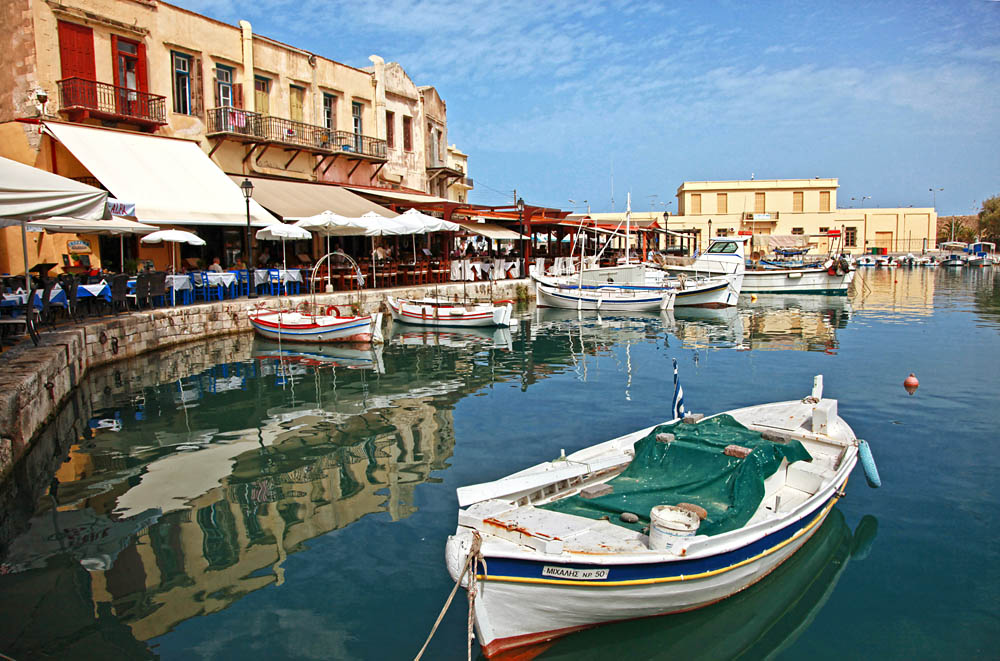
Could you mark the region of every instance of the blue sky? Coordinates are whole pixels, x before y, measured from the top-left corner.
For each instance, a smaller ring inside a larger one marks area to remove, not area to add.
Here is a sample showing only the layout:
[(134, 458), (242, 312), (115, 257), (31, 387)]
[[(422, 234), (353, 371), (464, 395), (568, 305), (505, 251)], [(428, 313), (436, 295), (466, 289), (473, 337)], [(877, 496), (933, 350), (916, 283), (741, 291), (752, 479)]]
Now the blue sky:
[(675, 189), (684, 181), (742, 179), (838, 177), (840, 207), (860, 205), (849, 198), (871, 196), (865, 206), (931, 206), (934, 187), (940, 214), (976, 212), (983, 199), (1000, 193), (1000, 2), (993, 0), (938, 2), (668, 2), (565, 0), (384, 0), (374, 3), (321, 0), (173, 0), (176, 4), (229, 23), (248, 19), (258, 33), (354, 66), (367, 67), (370, 53), (401, 64), (418, 85), (434, 85), (448, 104), (449, 140), (469, 155), (476, 204), (501, 204), (511, 201), (515, 187), (527, 202), (571, 209), (569, 199), (589, 201), (593, 211), (624, 210), (626, 192), (631, 191), (634, 210), (676, 210)]

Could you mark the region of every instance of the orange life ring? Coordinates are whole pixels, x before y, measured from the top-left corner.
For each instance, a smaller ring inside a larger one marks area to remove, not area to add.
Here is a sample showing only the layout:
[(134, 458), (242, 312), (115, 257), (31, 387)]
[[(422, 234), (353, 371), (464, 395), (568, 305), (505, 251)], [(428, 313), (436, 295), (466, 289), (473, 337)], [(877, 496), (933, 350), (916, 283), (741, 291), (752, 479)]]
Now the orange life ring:
[[(325, 311), (325, 316), (331, 316), (340, 317), (339, 310), (336, 305), (330, 305)], [(331, 315), (331, 310), (335, 314)]]

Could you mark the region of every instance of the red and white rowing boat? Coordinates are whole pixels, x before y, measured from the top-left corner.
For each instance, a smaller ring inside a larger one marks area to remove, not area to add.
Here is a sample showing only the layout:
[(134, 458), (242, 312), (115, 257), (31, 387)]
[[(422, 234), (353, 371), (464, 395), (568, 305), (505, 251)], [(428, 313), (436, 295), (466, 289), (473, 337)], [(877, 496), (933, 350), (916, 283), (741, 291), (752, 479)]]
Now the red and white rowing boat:
[(330, 306), (321, 314), (313, 314), (297, 311), (285, 311), (262, 308), (249, 312), (250, 323), (258, 334), (269, 339), (298, 342), (383, 342), (381, 330), (382, 314), (378, 313), (362, 316), (341, 316), (336, 306)]
[(394, 321), (409, 324), (429, 326), (473, 327), (492, 326), (510, 326), (513, 302), (506, 300), (489, 303), (460, 303), (438, 298), (410, 299), (400, 299), (387, 295), (387, 302)]

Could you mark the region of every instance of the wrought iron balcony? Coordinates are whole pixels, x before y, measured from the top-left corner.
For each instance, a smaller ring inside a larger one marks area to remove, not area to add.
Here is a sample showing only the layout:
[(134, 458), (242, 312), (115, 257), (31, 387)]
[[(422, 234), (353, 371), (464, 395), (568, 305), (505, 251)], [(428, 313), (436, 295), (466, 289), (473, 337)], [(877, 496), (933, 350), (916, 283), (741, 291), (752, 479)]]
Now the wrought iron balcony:
[(207, 117), (207, 136), (225, 135), (244, 136), (248, 142), (272, 143), (323, 154), (348, 153), (357, 154), (372, 160), (387, 160), (386, 141), (349, 132), (333, 130), (318, 126), (230, 107), (208, 109)]
[(99, 82), (76, 77), (71, 77), (57, 82), (60, 99), (60, 111), (66, 114), (71, 121), (78, 121), (90, 117), (132, 123), (151, 130), (166, 123), (166, 97)]

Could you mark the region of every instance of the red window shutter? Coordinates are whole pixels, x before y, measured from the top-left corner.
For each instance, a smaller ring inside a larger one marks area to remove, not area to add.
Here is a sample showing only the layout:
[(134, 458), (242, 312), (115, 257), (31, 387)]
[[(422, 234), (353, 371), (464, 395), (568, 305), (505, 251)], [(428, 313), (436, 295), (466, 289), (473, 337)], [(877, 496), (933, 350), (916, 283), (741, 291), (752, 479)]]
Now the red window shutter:
[(141, 92), (148, 92), (147, 66), (146, 53), (146, 47), (143, 41), (137, 44), (137, 78), (138, 90)]
[(86, 26), (60, 21), (58, 21), (58, 32), (62, 78), (78, 77), (89, 80), (96, 79), (92, 29)]
[(116, 87), (122, 87), (123, 83), (120, 79), (118, 57), (119, 59), (118, 50), (118, 37), (112, 33), (111, 38), (111, 49), (113, 61), (112, 60), (113, 70), (113, 82)]
[(216, 108), (220, 107), (220, 99), (219, 84), (217, 76), (213, 78), (214, 104)]
[(233, 105), (235, 108), (242, 109), (244, 108), (243, 85), (234, 83), (232, 84), (233, 100)]

